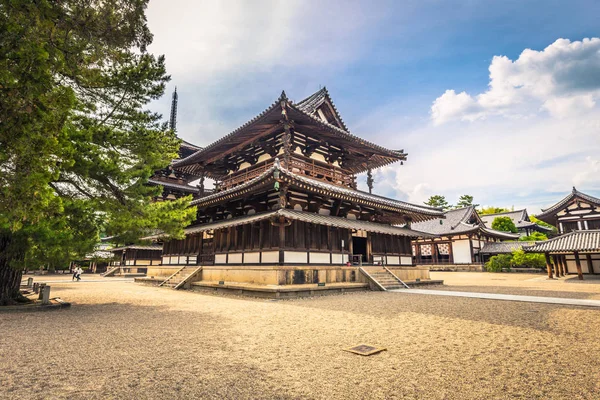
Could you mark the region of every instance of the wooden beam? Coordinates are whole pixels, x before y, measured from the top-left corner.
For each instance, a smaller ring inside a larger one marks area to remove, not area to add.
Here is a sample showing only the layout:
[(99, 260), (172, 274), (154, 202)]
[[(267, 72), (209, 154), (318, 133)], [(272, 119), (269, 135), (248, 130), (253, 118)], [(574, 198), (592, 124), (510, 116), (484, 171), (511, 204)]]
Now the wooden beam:
[(544, 253), (547, 271), (548, 275), (548, 279), (553, 279), (552, 265), (551, 265), (549, 253)]
[(576, 264), (578, 277), (579, 280), (583, 280), (583, 275), (581, 266), (581, 262), (579, 257), (579, 253), (576, 251), (574, 252)]
[(248, 139), (237, 145), (233, 147), (224, 153), (220, 152), (220, 153), (205, 160), (204, 164), (206, 165), (219, 159), (222, 159), (225, 155), (230, 154), (239, 150), (250, 144), (258, 139), (270, 134), (282, 127), (282, 123), (278, 123), (274, 126), (258, 134), (253, 135)]

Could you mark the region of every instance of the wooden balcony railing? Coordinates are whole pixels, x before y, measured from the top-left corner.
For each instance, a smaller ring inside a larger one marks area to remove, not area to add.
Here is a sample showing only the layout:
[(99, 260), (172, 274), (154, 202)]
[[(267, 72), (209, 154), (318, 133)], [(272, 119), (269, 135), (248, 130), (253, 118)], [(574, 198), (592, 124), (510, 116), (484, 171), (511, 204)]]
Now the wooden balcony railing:
[[(284, 160), (280, 161), (282, 167), (286, 168), (297, 174), (306, 176), (340, 186), (348, 187), (352, 187), (354, 182), (354, 177), (333, 166), (329, 167), (318, 165), (314, 160), (306, 161), (298, 158), (292, 157), (288, 166), (286, 166)], [(248, 181), (260, 175), (273, 166), (274, 160), (270, 159), (254, 165), (243, 170), (235, 173), (221, 181), (217, 186), (217, 191), (224, 190)]]

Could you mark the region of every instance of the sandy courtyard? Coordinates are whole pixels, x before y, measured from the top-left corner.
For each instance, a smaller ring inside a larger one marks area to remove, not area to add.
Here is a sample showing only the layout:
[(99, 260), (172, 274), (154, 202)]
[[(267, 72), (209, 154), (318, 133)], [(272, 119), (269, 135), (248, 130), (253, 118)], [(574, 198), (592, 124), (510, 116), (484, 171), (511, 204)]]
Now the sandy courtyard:
[[(71, 309), (39, 313), (0, 314), (0, 399), (153, 399), (198, 398), (219, 399), (300, 399), (367, 398), (390, 399), (598, 399), (600, 395), (600, 310), (575, 307), (396, 293), (366, 292), (306, 299), (277, 301), (218, 296), (142, 286), (108, 278), (99, 284), (84, 280), (101, 278), (85, 276), (81, 283), (52, 283), (53, 294), (73, 303)], [(471, 290), (482, 285), (492, 292), (544, 295), (600, 299), (600, 282), (583, 284), (539, 279), (542, 275), (436, 273), (434, 278), (446, 279), (450, 289)], [(388, 351), (364, 358), (341, 350), (363, 342), (386, 347)]]

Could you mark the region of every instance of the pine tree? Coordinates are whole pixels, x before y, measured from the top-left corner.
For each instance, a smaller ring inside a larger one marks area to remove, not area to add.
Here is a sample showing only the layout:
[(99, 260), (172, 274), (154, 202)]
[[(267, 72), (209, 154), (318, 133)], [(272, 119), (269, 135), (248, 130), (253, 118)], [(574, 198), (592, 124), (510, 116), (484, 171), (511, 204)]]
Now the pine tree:
[(133, 240), (149, 230), (162, 229), (178, 237), (182, 236), (184, 226), (192, 221), (196, 210), (188, 207), (189, 197), (172, 202), (154, 203), (150, 201), (162, 189), (144, 184), (154, 171), (166, 166), (177, 155), (178, 139), (160, 120), (161, 116), (146, 110), (145, 105), (163, 95), (167, 79), (163, 56), (157, 57), (146, 51), (153, 38), (147, 26), (145, 12), (148, 0), (66, 0), (60, 1), (0, 0), (0, 180), (0, 304), (7, 304), (17, 298), (24, 265), (35, 268), (42, 264), (67, 262), (71, 256), (89, 251), (98, 238), (99, 228), (111, 235), (121, 235), (122, 240)]

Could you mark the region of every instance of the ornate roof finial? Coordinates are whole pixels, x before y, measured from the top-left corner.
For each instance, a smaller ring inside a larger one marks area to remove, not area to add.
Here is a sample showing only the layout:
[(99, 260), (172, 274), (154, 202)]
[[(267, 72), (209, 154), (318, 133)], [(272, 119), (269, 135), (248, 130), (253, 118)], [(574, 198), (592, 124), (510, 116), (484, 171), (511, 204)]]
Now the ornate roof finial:
[(176, 129), (177, 109), (178, 97), (177, 90), (176, 86), (172, 96), (172, 100), (170, 117), (169, 128), (175, 131)]
[(577, 192), (577, 191), (575, 187), (576, 186), (573, 186), (572, 191), (573, 193)]

